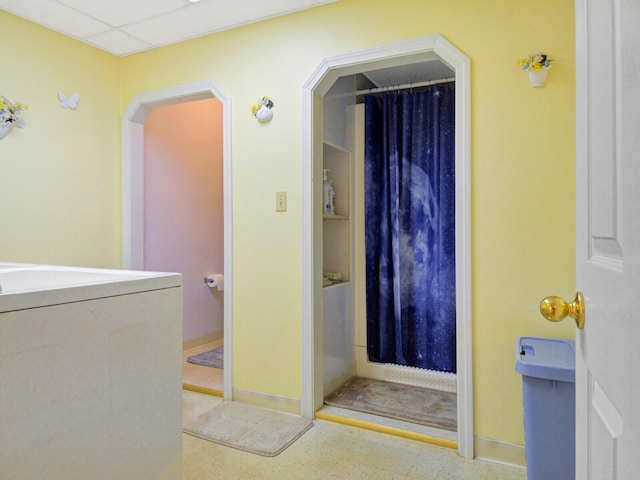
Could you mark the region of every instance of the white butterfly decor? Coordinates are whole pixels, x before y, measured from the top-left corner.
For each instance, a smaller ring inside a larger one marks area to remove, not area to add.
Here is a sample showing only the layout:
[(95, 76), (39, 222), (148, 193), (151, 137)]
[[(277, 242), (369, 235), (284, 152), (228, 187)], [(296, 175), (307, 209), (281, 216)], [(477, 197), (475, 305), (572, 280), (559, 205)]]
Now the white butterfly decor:
[(79, 93), (75, 93), (68, 97), (61, 91), (59, 90), (58, 97), (61, 103), (61, 107), (65, 109), (69, 108), (73, 110), (77, 108), (80, 97)]

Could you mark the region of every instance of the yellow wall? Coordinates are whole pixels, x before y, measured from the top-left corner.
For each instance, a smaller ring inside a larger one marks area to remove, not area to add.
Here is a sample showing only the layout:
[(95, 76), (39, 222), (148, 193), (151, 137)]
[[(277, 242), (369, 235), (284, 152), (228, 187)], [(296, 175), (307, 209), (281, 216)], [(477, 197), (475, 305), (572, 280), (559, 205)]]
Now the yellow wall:
[[(119, 59), (106, 53), (0, 11), (0, 42), (2, 46), (0, 84), (0, 94), (29, 105), (29, 109), (22, 115), (27, 125), (22, 129), (14, 129), (0, 143), (0, 258), (5, 261), (49, 263), (105, 267), (119, 267), (121, 254), (120, 237), (120, 155), (119, 138), (120, 100)], [(57, 95), (60, 89), (69, 96), (76, 91), (81, 95), (79, 106), (75, 111), (62, 109)]]
[[(9, 218), (16, 244), (6, 253), (3, 221), (2, 256), (27, 261), (63, 260), (70, 264), (94, 261), (87, 254), (79, 262), (75, 254), (94, 248), (118, 254), (118, 138), (112, 125), (138, 92), (213, 78), (232, 98), (234, 237), (234, 387), (300, 399), (300, 269), (301, 87), (325, 56), (439, 32), (471, 59), (472, 135), (472, 235), (475, 435), (516, 444), (523, 444), (521, 378), (514, 371), (514, 342), (518, 335), (572, 337), (571, 324), (550, 325), (536, 313), (540, 298), (551, 293), (572, 297), (574, 285), (574, 106), (575, 86), (573, 2), (553, 0), (408, 0), (391, 5), (386, 0), (341, 0), (336, 3), (125, 58), (113, 60), (99, 51), (56, 37), (55, 57), (69, 63), (67, 51), (85, 53), (94, 70), (74, 69), (68, 87), (47, 76), (47, 65), (56, 61), (23, 47), (15, 62), (35, 59), (33, 68), (0, 84), (18, 100), (34, 103), (31, 98), (47, 97), (50, 83), (54, 98), (58, 88), (81, 91), (81, 79), (95, 90), (104, 82), (100, 109), (93, 109), (89, 101), (98, 101), (97, 95), (84, 95), (93, 115), (84, 122), (109, 124), (100, 136), (85, 124), (61, 133), (81, 135), (87, 154), (73, 154), (75, 169), (60, 160), (50, 171), (50, 183), (32, 178), (40, 172), (3, 157), (9, 140), (14, 153), (33, 150), (26, 160), (40, 165), (47, 160), (34, 152), (39, 148), (66, 159), (70, 148), (64, 138), (35, 129), (40, 114), (55, 115), (59, 124), (69, 114), (34, 104), (26, 117), (30, 123), (21, 136), (0, 142), (1, 163), (21, 175), (12, 181), (1, 180), (22, 198)], [(57, 194), (48, 197), (47, 207), (66, 211), (75, 217), (59, 232), (60, 242), (52, 246), (29, 237), (34, 232), (43, 237), (52, 228), (33, 226), (33, 220), (49, 221), (47, 214), (22, 203), (32, 200), (21, 191), (45, 187)], [(518, 58), (541, 48), (555, 60), (547, 86), (534, 90), (515, 64)], [(51, 34), (3, 15), (0, 22), (12, 24), (27, 43), (50, 43)], [(273, 122), (261, 126), (250, 113), (250, 106), (265, 94), (275, 102)], [(100, 157), (102, 194), (89, 210), (86, 200), (95, 184), (94, 171), (81, 164), (89, 154)], [(76, 233), (83, 230), (75, 222), (86, 214), (96, 230), (110, 233), (100, 239)], [(274, 191), (288, 191), (288, 213), (274, 212)], [(90, 77), (98, 65), (113, 75)], [(114, 263), (111, 253), (98, 257), (102, 263)], [(32, 128), (37, 145), (23, 139)], [(115, 104), (117, 85), (122, 92), (118, 109)], [(97, 204), (109, 210), (103, 221)], [(90, 146), (100, 138), (103, 151)], [(83, 199), (84, 203), (65, 201), (70, 196)]]

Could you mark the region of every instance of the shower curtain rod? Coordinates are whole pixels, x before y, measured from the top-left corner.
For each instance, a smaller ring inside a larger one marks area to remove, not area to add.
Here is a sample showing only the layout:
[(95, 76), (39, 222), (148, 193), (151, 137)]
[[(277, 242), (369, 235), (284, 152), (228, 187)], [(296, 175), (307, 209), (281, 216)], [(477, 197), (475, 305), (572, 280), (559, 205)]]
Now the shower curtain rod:
[(356, 96), (361, 95), (373, 93), (377, 93), (395, 90), (401, 90), (406, 89), (423, 87), (437, 84), (455, 82), (455, 77), (450, 78), (428, 81), (399, 85), (383, 87), (374, 88), (356, 91)]

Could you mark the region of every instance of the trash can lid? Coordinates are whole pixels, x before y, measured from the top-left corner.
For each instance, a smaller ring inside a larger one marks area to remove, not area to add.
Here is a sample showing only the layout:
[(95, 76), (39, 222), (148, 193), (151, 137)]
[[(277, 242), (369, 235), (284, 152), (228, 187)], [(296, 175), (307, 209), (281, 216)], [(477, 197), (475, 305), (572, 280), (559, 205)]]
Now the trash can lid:
[(519, 337), (516, 342), (516, 371), (521, 374), (532, 377), (569, 382), (575, 382), (575, 342), (571, 340), (531, 337)]

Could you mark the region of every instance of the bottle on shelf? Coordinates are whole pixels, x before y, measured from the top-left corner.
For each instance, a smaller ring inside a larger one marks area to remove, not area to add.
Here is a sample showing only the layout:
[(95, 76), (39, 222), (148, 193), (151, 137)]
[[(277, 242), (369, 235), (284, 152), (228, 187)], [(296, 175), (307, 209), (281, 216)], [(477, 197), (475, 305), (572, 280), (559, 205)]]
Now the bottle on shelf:
[(334, 189), (332, 181), (330, 181), (329, 204), (329, 213), (330, 215), (334, 215), (336, 214), (335, 209), (335, 189)]
[(332, 184), (334, 182), (328, 178), (330, 171), (329, 169), (323, 169), (323, 214), (330, 215), (335, 215), (335, 191)]

